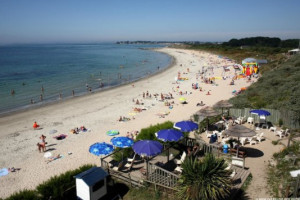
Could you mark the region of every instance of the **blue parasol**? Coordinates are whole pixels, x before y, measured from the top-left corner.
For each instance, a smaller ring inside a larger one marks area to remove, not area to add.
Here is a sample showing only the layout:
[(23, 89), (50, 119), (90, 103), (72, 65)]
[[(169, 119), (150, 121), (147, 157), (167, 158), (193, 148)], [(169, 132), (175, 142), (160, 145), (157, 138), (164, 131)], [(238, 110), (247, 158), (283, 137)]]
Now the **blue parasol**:
[(157, 132), (157, 138), (160, 140), (165, 141), (163, 142), (170, 141), (178, 141), (184, 137), (183, 133), (177, 130), (173, 129), (164, 129)]
[(134, 152), (142, 156), (154, 156), (162, 152), (163, 147), (162, 144), (157, 141), (147, 140), (143, 140), (136, 142), (133, 146), (133, 148)]
[(119, 131), (117, 130), (110, 130), (105, 133), (110, 136), (114, 136), (119, 134)]
[(110, 144), (108, 144), (104, 142), (102, 143), (96, 143), (90, 146), (89, 151), (91, 153), (98, 156), (103, 155), (107, 155), (113, 151), (114, 149), (112, 145)]
[(250, 113), (255, 114), (261, 116), (267, 116), (271, 115), (270, 112), (269, 112), (265, 110), (253, 110), (249, 111)]
[(134, 143), (133, 139), (126, 137), (115, 137), (111, 139), (111, 142), (114, 146), (122, 148), (131, 147)]
[(198, 124), (191, 121), (182, 121), (178, 122), (174, 124), (174, 128), (178, 129), (183, 132), (189, 132), (195, 130), (199, 129), (198, 128)]

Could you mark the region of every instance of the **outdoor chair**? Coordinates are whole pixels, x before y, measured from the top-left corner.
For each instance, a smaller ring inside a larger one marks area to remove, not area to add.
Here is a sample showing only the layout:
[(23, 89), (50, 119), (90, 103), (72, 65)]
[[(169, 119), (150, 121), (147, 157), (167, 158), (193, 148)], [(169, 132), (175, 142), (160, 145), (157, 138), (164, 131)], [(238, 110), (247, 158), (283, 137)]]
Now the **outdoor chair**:
[(242, 145), (243, 146), (244, 146), (248, 139), (246, 138), (240, 138), (240, 142)]
[(276, 131), (276, 135), (275, 133), (276, 137), (277, 135), (281, 138), (280, 139), (285, 136), (287, 136), (288, 129), (284, 130)]
[(254, 136), (248, 139), (251, 146), (252, 145), (257, 144), (257, 136)]
[(275, 132), (277, 128), (278, 127), (273, 126), (269, 128), (269, 130)]
[(224, 130), (221, 131), (217, 133), (218, 137), (222, 138), (226, 137), (225, 132), (224, 134)]
[(245, 119), (245, 117), (238, 117), (234, 122), (237, 124), (243, 124)]
[(248, 117), (247, 121), (248, 125), (249, 123), (252, 124), (254, 123), (254, 118), (250, 117)]
[(265, 134), (263, 132), (261, 133), (256, 137), (259, 142), (262, 142), (260, 141), (266, 138), (263, 136)]
[(180, 159), (179, 160), (177, 159), (174, 160), (177, 165), (181, 165), (184, 161), (186, 157), (186, 153), (185, 150), (182, 154)]
[(118, 165), (113, 167), (112, 170), (115, 172), (119, 172), (122, 168), (124, 164), (124, 163), (122, 160), (121, 163), (120, 161)]
[(206, 137), (209, 138), (214, 134), (207, 131), (209, 130), (206, 130)]

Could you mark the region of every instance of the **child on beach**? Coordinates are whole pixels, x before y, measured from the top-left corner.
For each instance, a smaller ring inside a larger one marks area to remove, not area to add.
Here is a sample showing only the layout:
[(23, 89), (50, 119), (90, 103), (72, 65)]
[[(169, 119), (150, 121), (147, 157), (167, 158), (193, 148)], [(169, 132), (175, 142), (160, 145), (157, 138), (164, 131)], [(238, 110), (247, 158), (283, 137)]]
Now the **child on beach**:
[(40, 141), (41, 142), (37, 143), (38, 149), (41, 154), (42, 150), (44, 153), (46, 150), (46, 145), (45, 147), (46, 143), (45, 140), (46, 136), (42, 135), (40, 137)]
[(33, 125), (34, 130), (35, 129), (39, 128), (39, 126), (36, 121), (35, 121)]

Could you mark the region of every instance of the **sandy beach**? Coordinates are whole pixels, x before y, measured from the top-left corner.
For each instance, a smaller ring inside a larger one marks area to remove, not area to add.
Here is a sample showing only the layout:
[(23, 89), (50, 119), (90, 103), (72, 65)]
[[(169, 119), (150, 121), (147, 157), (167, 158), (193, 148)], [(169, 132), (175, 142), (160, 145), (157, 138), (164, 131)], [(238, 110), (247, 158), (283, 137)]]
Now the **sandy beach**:
[[(221, 78), (224, 65), (232, 65), (233, 62), (205, 52), (169, 48), (157, 49), (174, 57), (175, 61), (173, 66), (162, 72), (153, 76), (128, 85), (101, 92), (89, 94), (81, 97), (77, 97), (54, 104), (6, 116), (0, 118), (1, 133), (0, 138), (1, 153), (0, 168), (9, 167), (21, 168), (19, 171), (0, 177), (0, 197), (4, 198), (17, 191), (24, 189), (32, 189), (39, 184), (53, 176), (71, 169), (75, 169), (84, 164), (93, 164), (100, 165), (99, 158), (89, 153), (89, 146), (96, 142), (110, 142), (111, 137), (106, 135), (107, 130), (116, 129), (120, 131), (120, 136), (125, 136), (128, 131), (139, 130), (152, 124), (160, 123), (169, 120), (174, 122), (189, 119), (191, 115), (201, 108), (195, 105), (201, 101), (210, 106), (221, 100), (232, 98), (232, 91), (249, 86), (250, 83), (243, 79), (236, 80), (234, 85), (230, 85), (231, 78), (224, 80), (216, 80), (217, 86), (203, 83), (200, 78), (196, 79), (196, 73), (204, 67), (210, 66), (214, 67), (212, 76)], [(37, 144), (42, 133), (46, 136), (47, 148), (53, 155), (60, 154), (64, 157), (48, 164), (45, 162), (44, 153), (38, 153)], [(169, 109), (159, 98), (161, 93), (166, 94), (172, 93), (173, 109)], [(119, 122), (120, 115), (130, 118), (134, 107), (146, 109), (134, 115), (134, 119), (124, 122)], [(78, 134), (70, 134), (70, 130), (84, 125), (90, 131)], [(175, 82), (178, 72), (189, 80)], [(192, 89), (192, 83), (197, 83), (204, 89), (201, 91)], [(57, 140), (52, 137), (61, 134), (69, 135), (63, 140)], [(32, 125), (35, 120), (42, 127), (38, 130), (33, 130)], [(229, 72), (225, 72), (227, 77), (234, 77), (234, 70), (232, 66)], [(188, 104), (180, 104), (179, 97), (186, 97)], [(151, 98), (143, 98), (143, 92), (153, 94)], [(136, 105), (133, 100), (139, 99), (145, 105)], [(163, 118), (158, 117), (159, 113), (170, 113)], [(49, 134), (49, 130), (57, 129), (57, 133)], [(155, 93), (160, 94), (157, 100), (153, 97)], [(183, 95), (178, 95), (181, 90)], [(206, 95), (209, 90), (211, 95)]]

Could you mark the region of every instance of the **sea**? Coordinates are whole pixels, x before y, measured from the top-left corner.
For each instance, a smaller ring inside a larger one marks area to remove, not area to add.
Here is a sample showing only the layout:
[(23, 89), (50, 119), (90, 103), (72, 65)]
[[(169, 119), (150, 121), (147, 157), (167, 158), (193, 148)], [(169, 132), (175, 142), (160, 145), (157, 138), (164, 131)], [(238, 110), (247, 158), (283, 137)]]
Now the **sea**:
[(166, 54), (150, 50), (163, 47), (163, 45), (155, 44), (123, 44), (103, 43), (101, 44), (58, 44), (18, 45), (0, 46), (0, 114), (9, 113), (20, 110), (26, 109), (51, 103), (78, 96), (87, 95), (91, 93), (130, 83), (154, 74), (170, 66), (172, 58)]

